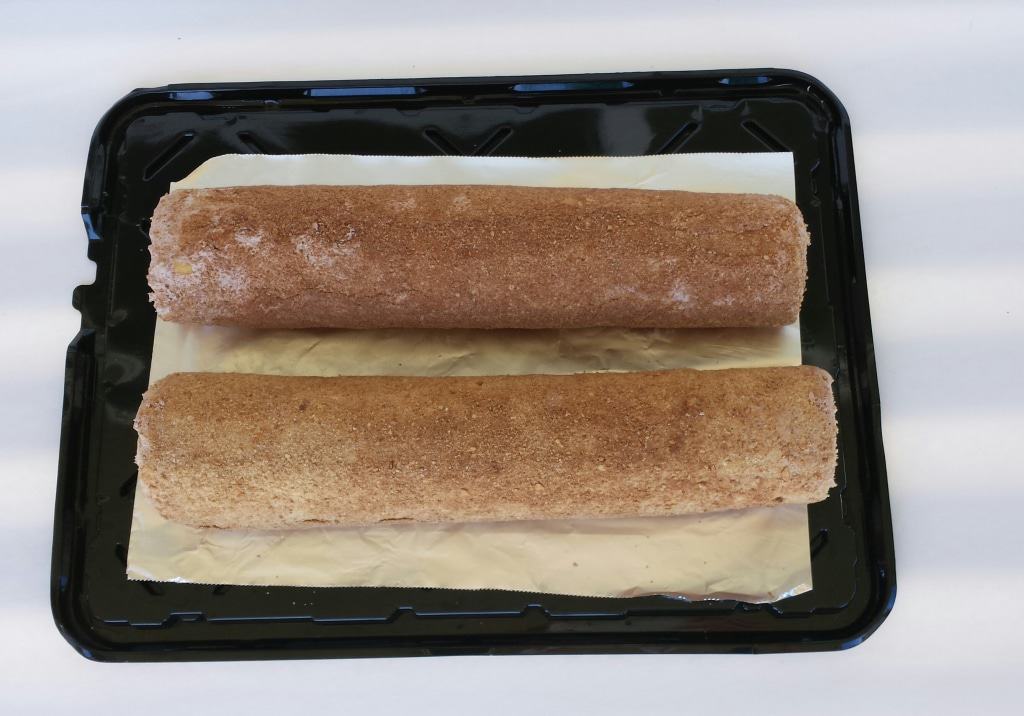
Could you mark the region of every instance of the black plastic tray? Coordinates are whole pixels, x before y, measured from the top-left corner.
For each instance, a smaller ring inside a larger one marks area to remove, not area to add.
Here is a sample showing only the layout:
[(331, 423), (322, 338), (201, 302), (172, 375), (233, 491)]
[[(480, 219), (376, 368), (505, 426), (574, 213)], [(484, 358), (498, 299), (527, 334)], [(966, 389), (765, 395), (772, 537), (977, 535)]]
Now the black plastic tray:
[[(52, 604), (57, 626), (78, 652), (97, 660), (168, 660), (338, 656), (598, 652), (767, 652), (839, 649), (859, 644), (886, 618), (895, 597), (894, 556), (848, 117), (836, 97), (816, 79), (790, 70), (756, 70), (498, 78), (181, 85), (133, 91), (101, 119), (90, 146), (82, 209), (97, 280), (73, 293), (83, 323), (68, 352), (52, 568)], [(812, 233), (807, 292), (801, 319), (804, 363), (821, 366), (835, 376), (840, 426), (839, 486), (825, 502), (810, 506), (813, 591), (768, 606), (724, 601), (687, 602), (658, 597), (607, 599), (486, 591), (377, 588), (273, 588), (129, 582), (124, 574), (136, 478), (134, 416), (148, 380), (155, 314), (147, 299), (148, 221), (161, 194), (205, 160), (223, 153), (487, 154), (529, 156), (723, 152), (793, 151), (798, 201)]]

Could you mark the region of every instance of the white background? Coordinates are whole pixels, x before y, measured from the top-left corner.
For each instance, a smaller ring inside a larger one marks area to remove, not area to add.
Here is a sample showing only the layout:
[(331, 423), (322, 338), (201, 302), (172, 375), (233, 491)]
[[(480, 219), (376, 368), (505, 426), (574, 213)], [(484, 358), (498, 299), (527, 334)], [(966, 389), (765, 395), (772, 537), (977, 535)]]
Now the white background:
[[(0, 703), (16, 707), (6, 712), (161, 713), (332, 711), (355, 713), (647, 713), (1019, 713), (1017, 693), (1024, 631), (1024, 563), (1020, 530), (1024, 472), (1018, 457), (1024, 437), (1024, 380), (1018, 367), (1024, 345), (1024, 82), (1024, 6), (970, 3), (682, 2), (381, 2), (164, 2), (0, 3), (0, 663)], [(752, 67), (798, 68), (817, 76), (841, 97), (852, 118), (898, 560), (899, 595), (892, 616), (868, 642), (846, 653), (773, 656), (639, 656), (455, 658), (242, 663), (110, 665), (87, 662), (64, 643), (52, 624), (48, 600), (49, 556), (65, 349), (80, 320), (69, 304), (72, 286), (92, 279), (78, 207), (90, 133), (103, 112), (129, 89), (175, 82), (326, 79)]]

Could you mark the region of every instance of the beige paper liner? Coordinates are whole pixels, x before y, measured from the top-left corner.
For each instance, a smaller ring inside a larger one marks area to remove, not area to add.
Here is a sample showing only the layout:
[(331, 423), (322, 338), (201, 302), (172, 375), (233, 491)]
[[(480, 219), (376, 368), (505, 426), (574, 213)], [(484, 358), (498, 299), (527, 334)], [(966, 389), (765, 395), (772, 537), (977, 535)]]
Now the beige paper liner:
[[(140, 488), (136, 494), (127, 569), (129, 579), (226, 584), (314, 586), (378, 586), (500, 589), (610, 597), (662, 594), (692, 598), (733, 598), (764, 603), (811, 589), (811, 575), (806, 507), (792, 505), (680, 517), (433, 525), (418, 524), (380, 525), (368, 528), (311, 528), (287, 531), (241, 531), (191, 528), (162, 519)], [(221, 371), (305, 375), (469, 375), (651, 370), (684, 367), (708, 369), (800, 364), (799, 326), (776, 329), (588, 329), (565, 331), (302, 330), (268, 331), (173, 324), (157, 320), (150, 381), (175, 371)], [(552, 159), (432, 157), (292, 156), (230, 155), (211, 159), (172, 188), (272, 184), (472, 183), (672, 189), (774, 193), (793, 198), (792, 155), (779, 153)]]

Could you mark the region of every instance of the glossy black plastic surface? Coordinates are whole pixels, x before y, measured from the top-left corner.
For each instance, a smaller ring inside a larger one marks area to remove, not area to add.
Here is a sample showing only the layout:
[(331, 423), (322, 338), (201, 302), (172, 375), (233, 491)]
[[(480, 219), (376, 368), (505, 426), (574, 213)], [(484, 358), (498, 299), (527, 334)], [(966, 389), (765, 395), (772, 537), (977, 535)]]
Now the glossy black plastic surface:
[[(759, 70), (542, 77), (174, 86), (134, 91), (102, 118), (90, 147), (82, 209), (97, 281), (74, 292), (83, 327), (69, 347), (53, 552), (52, 599), (57, 627), (80, 653), (99, 660), (162, 660), (340, 656), (589, 652), (740, 652), (824, 650), (849, 647), (865, 639), (887, 615), (895, 596), (894, 557), (860, 235), (849, 122), (837, 99), (815, 79), (793, 71)], [(793, 151), (798, 200), (812, 233), (807, 292), (801, 319), (804, 362), (826, 368), (836, 379), (840, 427), (838, 486), (827, 501), (810, 507), (814, 591), (770, 605), (715, 601), (691, 603), (666, 598), (600, 599), (495, 591), (353, 588), (272, 588), (129, 582), (124, 573), (136, 477), (133, 418), (147, 383), (155, 313), (147, 300), (148, 220), (161, 194), (206, 159), (224, 153), (486, 154), (531, 156), (608, 155), (715, 151)]]

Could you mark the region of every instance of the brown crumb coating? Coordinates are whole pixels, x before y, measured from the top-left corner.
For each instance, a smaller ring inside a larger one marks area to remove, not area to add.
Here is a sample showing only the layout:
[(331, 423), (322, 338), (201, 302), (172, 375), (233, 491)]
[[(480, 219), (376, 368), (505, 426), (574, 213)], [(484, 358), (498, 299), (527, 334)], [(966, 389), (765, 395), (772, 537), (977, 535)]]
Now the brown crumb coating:
[(382, 186), (330, 186), (308, 185), (184, 189), (163, 196), (154, 214), (151, 229), (150, 295), (161, 318), (175, 322), (274, 328), (390, 328), (744, 327), (786, 325), (797, 318), (805, 286), (808, 233), (796, 204), (780, 196), (625, 189), (546, 188), (472, 185)]
[(158, 381), (147, 392), (137, 417), (139, 478), (162, 515), (188, 525), (233, 528), (284, 528), (318, 524), (359, 525), (399, 519), (431, 522), (659, 516), (788, 503), (811, 503), (825, 498), (835, 478), (837, 432), (830, 376), (816, 367), (475, 377), (294, 377), (221, 373), (179, 373)]

